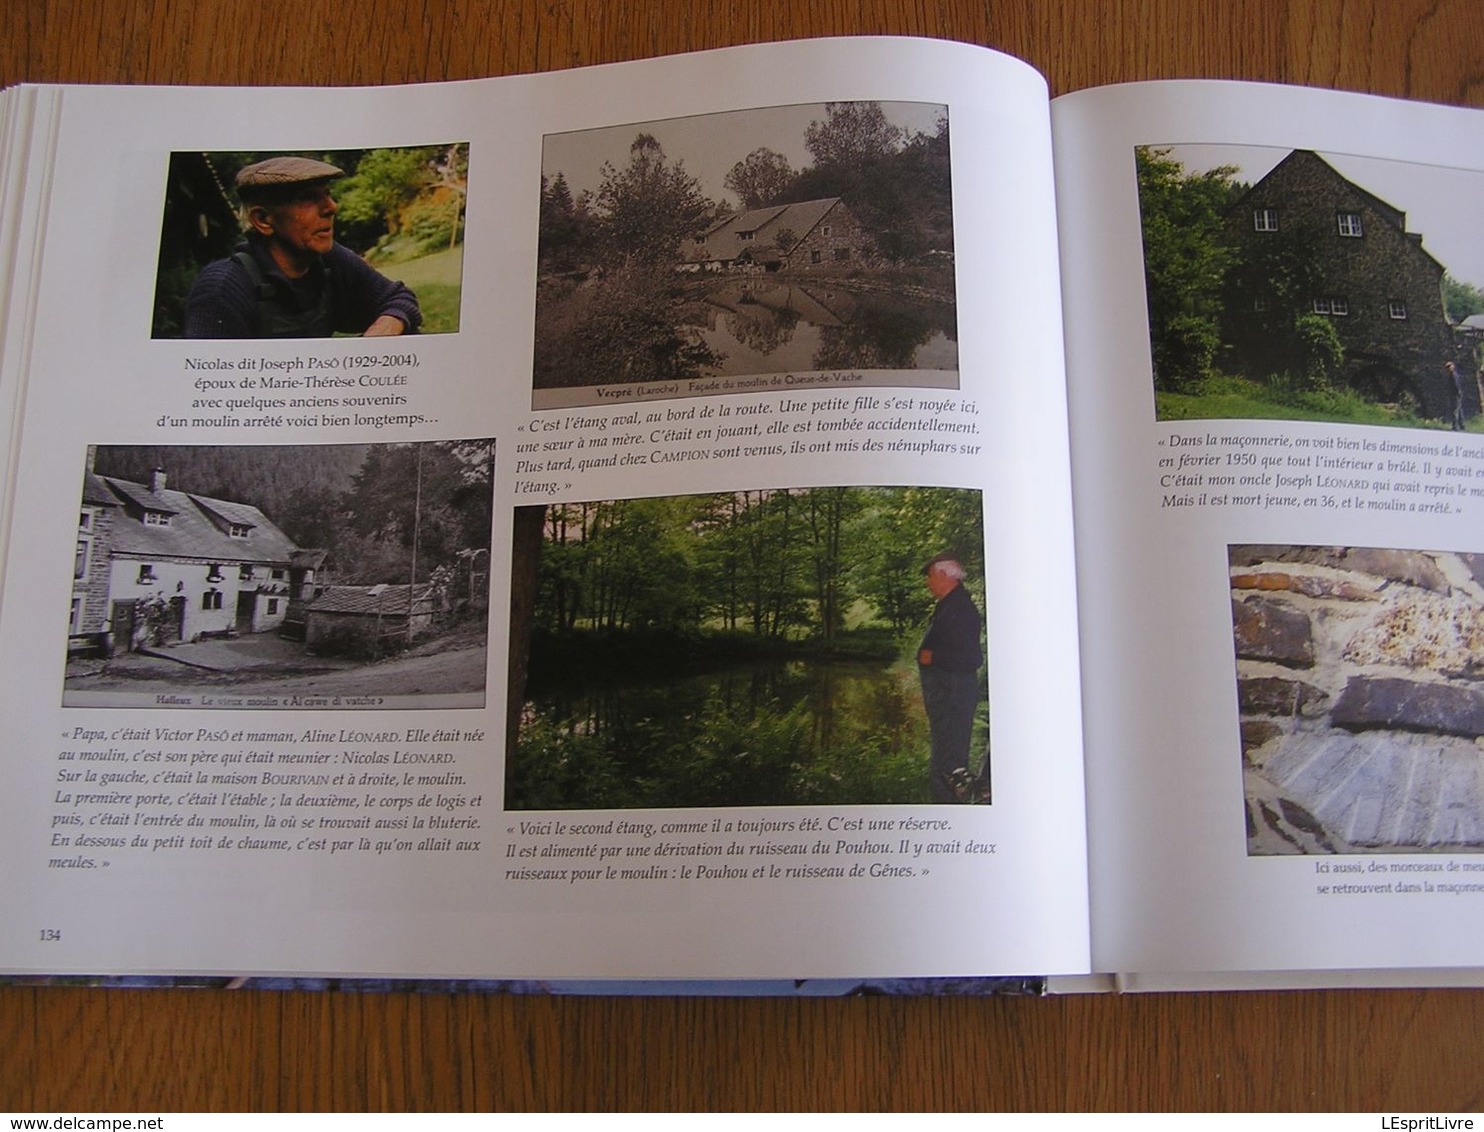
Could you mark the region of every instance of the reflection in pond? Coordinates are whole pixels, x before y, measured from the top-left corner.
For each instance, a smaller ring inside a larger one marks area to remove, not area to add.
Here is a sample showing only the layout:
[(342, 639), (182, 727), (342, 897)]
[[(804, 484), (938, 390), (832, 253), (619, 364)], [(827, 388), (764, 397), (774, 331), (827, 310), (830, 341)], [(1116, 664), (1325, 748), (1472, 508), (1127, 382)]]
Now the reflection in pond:
[(705, 346), (723, 358), (713, 371), (727, 375), (831, 369), (957, 369), (956, 325), (953, 306), (909, 303), (890, 295), (851, 291), (827, 282), (802, 284), (761, 277), (731, 281), (707, 291), (703, 298), (686, 305), (685, 316), (698, 331)]
[(913, 803), (927, 802), (928, 738), (915, 671), (882, 663), (792, 660), (685, 677), (581, 687), (534, 684), (523, 712), (519, 741), (507, 771), (507, 806), (518, 809)]

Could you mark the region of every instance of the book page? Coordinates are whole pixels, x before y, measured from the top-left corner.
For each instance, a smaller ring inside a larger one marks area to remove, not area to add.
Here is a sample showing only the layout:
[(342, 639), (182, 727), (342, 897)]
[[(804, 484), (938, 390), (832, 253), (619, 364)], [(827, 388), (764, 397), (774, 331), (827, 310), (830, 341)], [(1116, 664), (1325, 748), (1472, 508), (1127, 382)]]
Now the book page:
[(0, 837), (7, 917), (0, 963), (16, 972), (300, 974), (518, 979), (906, 977), (1086, 971), (1088, 942), (1070, 500), (1047, 103), (1042, 80), (1022, 64), (960, 45), (874, 40), (777, 45), (561, 74), (387, 90), (62, 90), (0, 625), (0, 710), (11, 726)]
[(1484, 796), (1479, 791), (1484, 708), (1478, 667), (1484, 622), (1484, 422), (1480, 402), (1484, 251), (1477, 220), (1484, 122), (1476, 112), (1319, 91), (1186, 82), (1107, 89), (1055, 104), (1083, 621), (1096, 964), (1100, 969), (1175, 977), (1180, 973), (1470, 966), (1484, 919)]

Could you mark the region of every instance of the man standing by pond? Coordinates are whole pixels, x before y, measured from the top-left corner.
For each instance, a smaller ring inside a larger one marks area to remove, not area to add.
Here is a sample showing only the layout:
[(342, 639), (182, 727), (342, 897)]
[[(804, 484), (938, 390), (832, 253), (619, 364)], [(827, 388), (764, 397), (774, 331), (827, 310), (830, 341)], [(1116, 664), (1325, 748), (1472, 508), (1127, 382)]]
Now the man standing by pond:
[[(965, 800), (964, 795), (979, 787), (970, 784), (969, 751), (979, 690), (978, 670), (984, 659), (980, 641), (981, 618), (979, 610), (963, 584), (965, 569), (954, 554), (942, 553), (929, 560), (924, 569), (926, 585), (937, 601), (918, 651), (919, 673), (931, 740), (930, 783), (933, 803), (948, 803)], [(987, 762), (984, 775), (987, 788)]]
[(386, 337), (416, 332), (422, 320), (417, 298), (408, 287), (385, 276), (334, 239), (334, 219), (339, 207), (330, 192), (331, 182), (343, 175), (338, 166), (299, 156), (277, 156), (243, 167), (236, 176), (236, 188), (244, 209), (246, 236), (230, 256), (204, 266), (187, 297), (184, 330), (185, 338), (323, 338), (337, 332)]

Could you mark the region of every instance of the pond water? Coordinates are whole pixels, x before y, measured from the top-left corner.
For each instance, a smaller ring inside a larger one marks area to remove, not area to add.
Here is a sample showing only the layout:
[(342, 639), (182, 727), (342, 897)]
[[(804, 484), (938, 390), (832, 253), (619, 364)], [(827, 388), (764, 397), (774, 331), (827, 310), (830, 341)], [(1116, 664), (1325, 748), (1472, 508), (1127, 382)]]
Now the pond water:
[(915, 670), (881, 663), (790, 660), (670, 678), (577, 687), (551, 682), (533, 684), (507, 779), (507, 805), (513, 808), (583, 808), (895, 803), (927, 802), (928, 731)]
[(834, 284), (773, 280), (763, 275), (721, 284), (685, 306), (683, 317), (709, 348), (725, 358), (710, 370), (726, 375), (842, 369), (893, 369), (958, 370), (955, 315), (951, 305), (912, 304), (891, 296), (853, 292)]

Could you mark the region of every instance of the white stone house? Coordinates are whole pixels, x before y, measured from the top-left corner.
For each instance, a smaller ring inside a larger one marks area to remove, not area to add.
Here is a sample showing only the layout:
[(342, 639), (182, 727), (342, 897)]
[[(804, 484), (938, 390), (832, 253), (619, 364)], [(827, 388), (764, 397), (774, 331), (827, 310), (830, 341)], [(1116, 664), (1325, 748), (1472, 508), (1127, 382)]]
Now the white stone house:
[(304, 554), (257, 506), (169, 489), (164, 471), (155, 471), (147, 484), (98, 475), (90, 469), (85, 473), (75, 561), (69, 634), (72, 649), (116, 650), (275, 630), (283, 623), (291, 599), (312, 586), (317, 556)]

